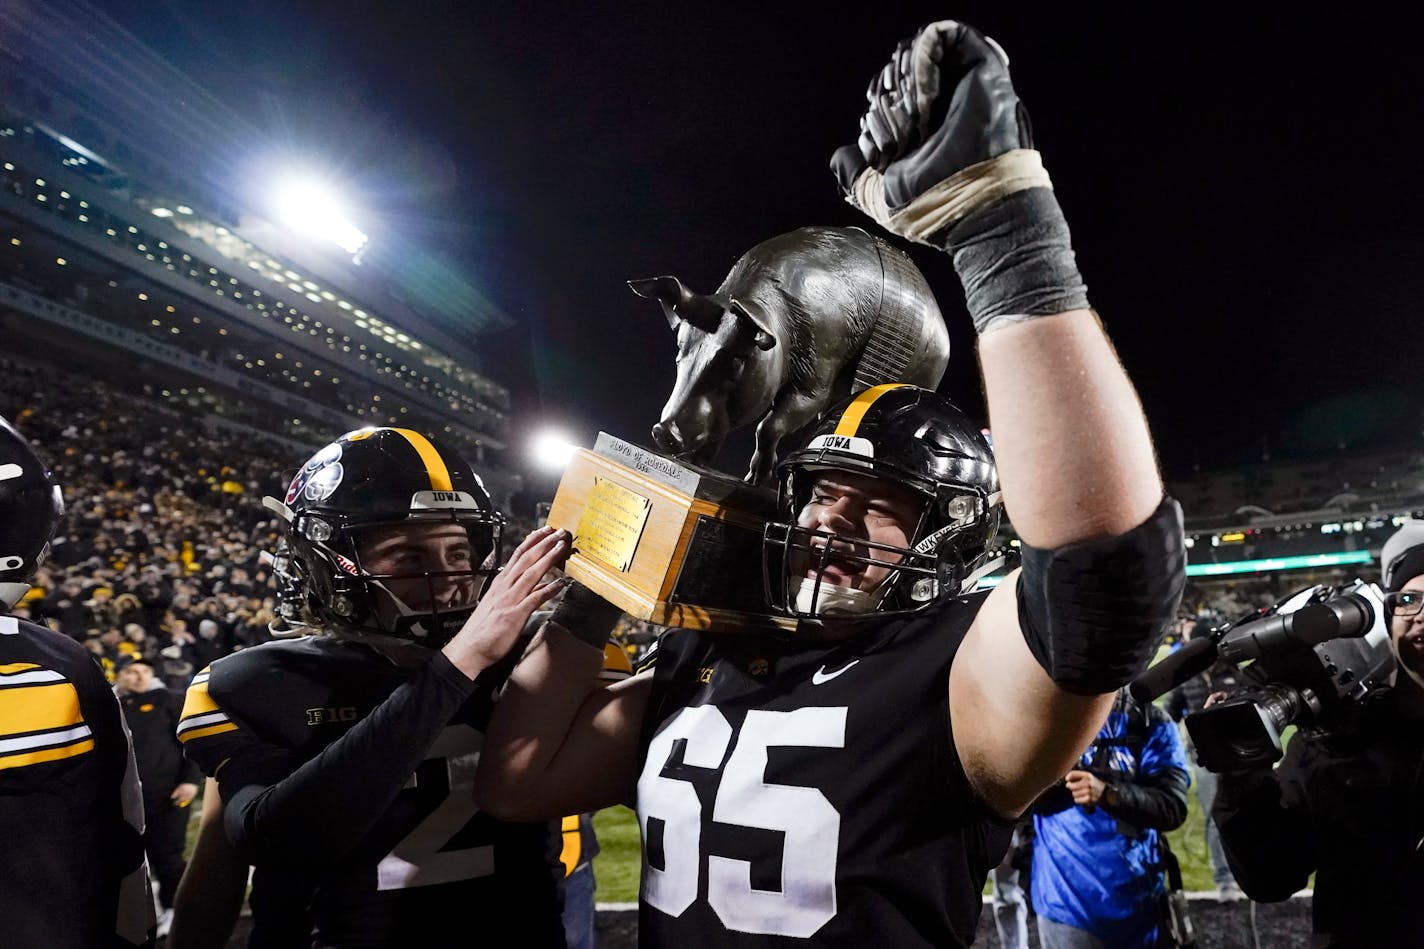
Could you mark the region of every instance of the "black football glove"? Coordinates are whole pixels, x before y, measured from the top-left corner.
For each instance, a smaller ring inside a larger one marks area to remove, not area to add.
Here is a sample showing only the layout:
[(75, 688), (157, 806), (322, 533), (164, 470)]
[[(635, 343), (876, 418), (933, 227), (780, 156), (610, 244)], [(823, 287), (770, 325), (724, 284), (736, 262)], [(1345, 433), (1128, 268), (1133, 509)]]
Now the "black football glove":
[(857, 145), (841, 147), (834, 154), (830, 165), (847, 200), (893, 232), (920, 242), (942, 244), (930, 239), (984, 203), (1021, 189), (1049, 184), (1033, 146), (1028, 116), (1010, 81), (1007, 56), (996, 42), (971, 26), (950, 19), (925, 25), (911, 40), (902, 41), (889, 62), (871, 82)]

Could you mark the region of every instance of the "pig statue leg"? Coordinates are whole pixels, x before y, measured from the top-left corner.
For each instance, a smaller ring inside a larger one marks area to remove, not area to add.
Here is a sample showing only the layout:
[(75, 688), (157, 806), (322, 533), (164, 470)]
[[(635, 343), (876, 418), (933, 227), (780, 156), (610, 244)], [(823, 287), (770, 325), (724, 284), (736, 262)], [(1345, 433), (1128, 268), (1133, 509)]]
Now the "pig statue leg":
[(776, 448), (783, 438), (811, 421), (827, 402), (823, 393), (820, 397), (784, 392), (778, 394), (771, 407), (758, 424), (755, 433), (755, 447), (745, 482), (749, 484), (768, 484), (771, 480), (777, 459)]

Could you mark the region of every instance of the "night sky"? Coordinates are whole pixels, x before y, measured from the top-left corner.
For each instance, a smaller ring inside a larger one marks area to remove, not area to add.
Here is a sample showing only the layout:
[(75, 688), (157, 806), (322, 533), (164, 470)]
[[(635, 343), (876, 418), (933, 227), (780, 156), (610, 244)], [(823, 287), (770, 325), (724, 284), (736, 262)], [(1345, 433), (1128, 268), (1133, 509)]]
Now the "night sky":
[[(695, 290), (711, 292), (739, 255), (761, 240), (806, 224), (871, 225), (841, 200), (826, 164), (834, 148), (854, 140), (866, 85), (901, 39), (926, 21), (956, 15), (1000, 40), (1069, 222), (1088, 289), (1142, 395), (1168, 476), (1274, 457), (1418, 442), (1424, 425), (1418, 372), (1424, 293), (1420, 144), (1424, 82), (1407, 24), (1350, 4), (1350, 18), (1254, 13), (1208, 16), (1189, 6), (1138, 5), (1121, 15), (1008, 4), (869, 4), (854, 18), (845, 4), (593, 4), (168, 0), (146, 4), (100, 4), (130, 31), (275, 137), (302, 145), (350, 178), (374, 243), (385, 228), (442, 250), (516, 319), (513, 328), (480, 341), (488, 372), (514, 390), (514, 446), (539, 423), (557, 423), (588, 445), (600, 429), (643, 444), (673, 383), (673, 339), (656, 304), (631, 294), (627, 279), (673, 273)], [(949, 321), (953, 353), (942, 389), (976, 417), (983, 413), (970, 327), (948, 258), (911, 245)], [(717, 465), (739, 474), (747, 457), (740, 439), (725, 450)]]

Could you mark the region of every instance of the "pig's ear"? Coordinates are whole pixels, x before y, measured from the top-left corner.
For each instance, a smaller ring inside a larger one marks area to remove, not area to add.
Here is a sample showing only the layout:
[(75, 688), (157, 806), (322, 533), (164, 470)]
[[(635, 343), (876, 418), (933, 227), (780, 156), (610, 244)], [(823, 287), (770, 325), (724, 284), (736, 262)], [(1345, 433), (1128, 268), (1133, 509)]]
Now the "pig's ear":
[(678, 318), (675, 308), (690, 292), (675, 276), (660, 276), (627, 281), (629, 286), (639, 296), (659, 301), (671, 328), (677, 330)]
[(678, 320), (685, 320), (698, 328), (710, 333), (715, 333), (723, 311), (721, 304), (709, 297), (692, 292), (677, 278), (672, 275), (628, 281), (628, 285), (637, 295), (660, 301), (671, 328), (677, 330)]
[(740, 316), (750, 322), (755, 329), (754, 343), (758, 349), (765, 351), (773, 348), (777, 341), (775, 336), (771, 331), (769, 322), (766, 318), (765, 311), (753, 301), (744, 301), (733, 299), (731, 303), (731, 309)]

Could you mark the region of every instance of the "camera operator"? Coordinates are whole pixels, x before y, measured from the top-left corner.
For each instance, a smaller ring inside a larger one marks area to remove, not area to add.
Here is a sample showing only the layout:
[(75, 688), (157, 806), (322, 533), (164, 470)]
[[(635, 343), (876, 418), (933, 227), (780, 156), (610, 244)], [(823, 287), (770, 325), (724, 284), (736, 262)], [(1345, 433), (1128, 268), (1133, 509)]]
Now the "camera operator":
[(1301, 728), (1275, 770), (1260, 768), (1220, 774), (1214, 813), (1235, 878), (1248, 896), (1259, 901), (1281, 901), (1303, 888), (1314, 871), (1313, 947), (1399, 947), (1424, 945), (1424, 917), (1410, 901), (1424, 883), (1424, 861), (1418, 852), (1424, 830), (1420, 775), (1424, 752), (1424, 521), (1411, 521), (1385, 543), (1381, 557), (1381, 575), (1393, 646), (1399, 662), (1394, 686), (1363, 705), (1357, 718), (1328, 732)]

